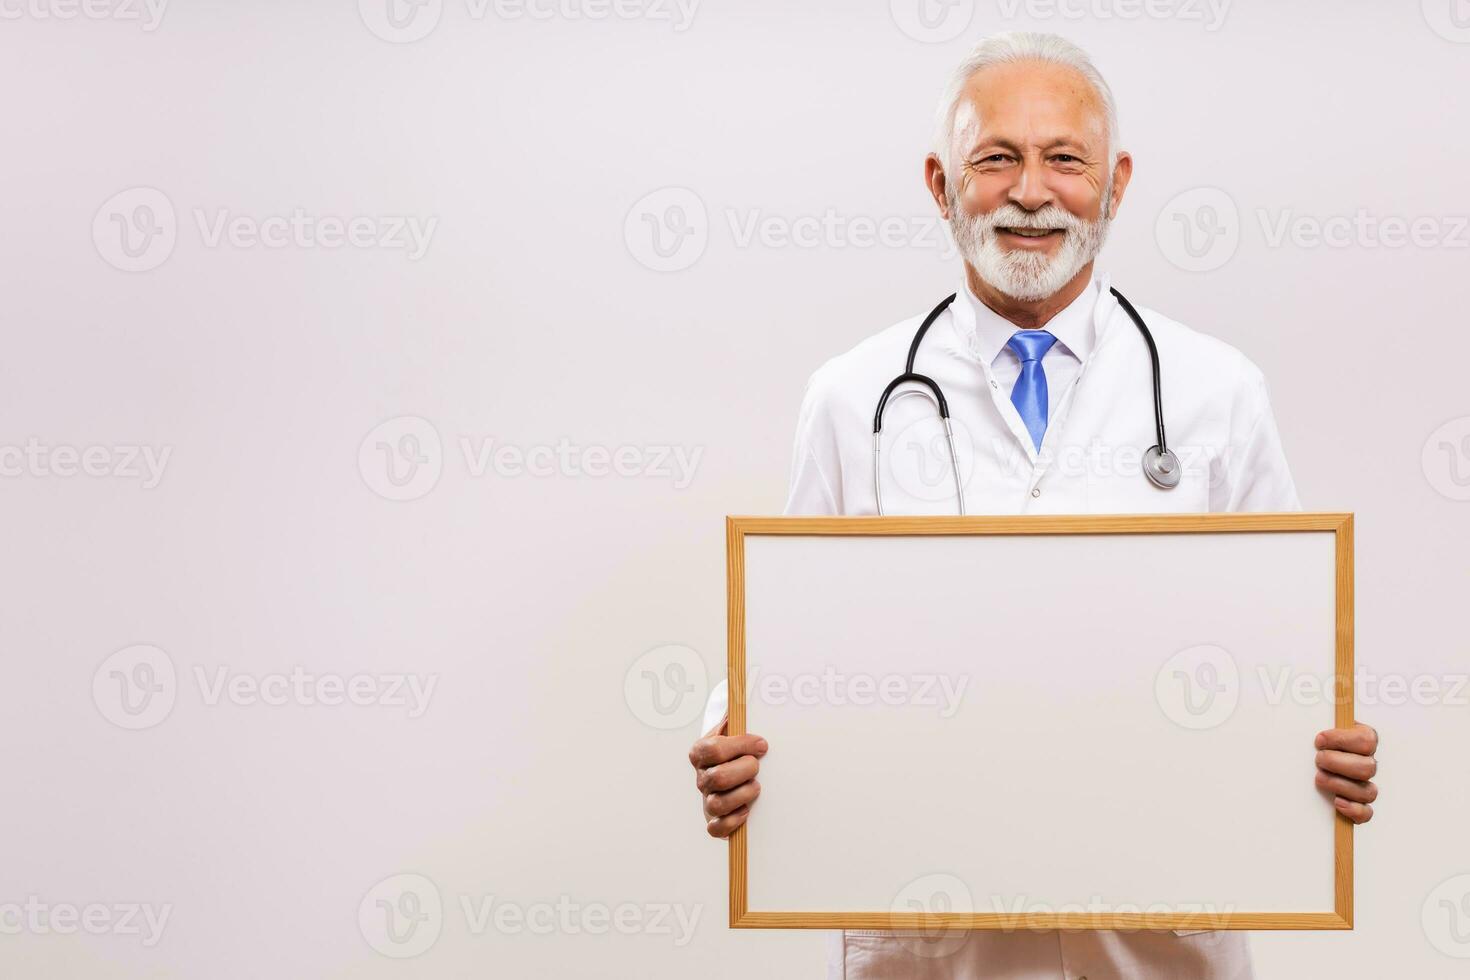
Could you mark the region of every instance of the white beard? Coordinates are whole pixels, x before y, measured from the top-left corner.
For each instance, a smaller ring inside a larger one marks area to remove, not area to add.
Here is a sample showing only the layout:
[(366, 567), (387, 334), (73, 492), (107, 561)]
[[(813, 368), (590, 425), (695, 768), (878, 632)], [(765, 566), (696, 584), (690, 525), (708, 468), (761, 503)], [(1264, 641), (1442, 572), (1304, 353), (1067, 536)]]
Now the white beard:
[[(1012, 203), (1007, 203), (990, 212), (969, 217), (964, 214), (948, 186), (946, 192), (951, 213), (950, 225), (959, 251), (983, 281), (1003, 294), (1019, 301), (1039, 301), (1054, 295), (1098, 255), (1105, 241), (1110, 223), (1105, 207), (1097, 221), (1085, 221), (1060, 207), (1049, 204), (1036, 211), (1027, 211)], [(1065, 233), (1061, 245), (1052, 257), (1040, 252), (1002, 247), (997, 239), (997, 228), (1061, 229)], [(1110, 178), (1103, 197), (1104, 203), (1111, 200), (1112, 182)]]

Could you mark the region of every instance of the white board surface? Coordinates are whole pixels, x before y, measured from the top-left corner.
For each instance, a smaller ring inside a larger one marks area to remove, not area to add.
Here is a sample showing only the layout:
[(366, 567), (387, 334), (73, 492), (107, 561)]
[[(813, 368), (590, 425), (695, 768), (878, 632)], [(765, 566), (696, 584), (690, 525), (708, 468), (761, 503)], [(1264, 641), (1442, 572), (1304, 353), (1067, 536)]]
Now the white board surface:
[(1334, 907), (1334, 810), (1314, 785), (1313, 736), (1334, 723), (1335, 612), (1332, 532), (902, 536), (750, 535), (745, 537), (746, 730), (766, 737), (771, 748), (761, 763), (762, 794), (746, 827), (749, 912), (867, 911), (1046, 912), (1078, 908), (1330, 913)]

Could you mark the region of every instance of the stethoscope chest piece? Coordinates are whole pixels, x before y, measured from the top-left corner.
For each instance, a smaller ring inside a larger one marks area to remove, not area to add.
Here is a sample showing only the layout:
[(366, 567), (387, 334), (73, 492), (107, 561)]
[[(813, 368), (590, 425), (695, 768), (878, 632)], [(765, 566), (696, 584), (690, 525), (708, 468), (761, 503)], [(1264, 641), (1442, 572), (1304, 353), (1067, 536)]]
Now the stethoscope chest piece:
[(1172, 450), (1167, 449), (1161, 450), (1157, 444), (1145, 451), (1142, 460), (1142, 466), (1147, 479), (1159, 489), (1168, 490), (1177, 487), (1181, 478), (1181, 467), (1180, 462)]

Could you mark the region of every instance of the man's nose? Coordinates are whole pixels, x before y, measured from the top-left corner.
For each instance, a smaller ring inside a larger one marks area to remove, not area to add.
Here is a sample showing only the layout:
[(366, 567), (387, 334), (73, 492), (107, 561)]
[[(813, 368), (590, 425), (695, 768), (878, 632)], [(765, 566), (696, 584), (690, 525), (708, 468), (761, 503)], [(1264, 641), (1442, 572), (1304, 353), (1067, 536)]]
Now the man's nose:
[(1010, 190), (1009, 201), (1028, 211), (1035, 211), (1053, 202), (1053, 195), (1046, 183), (1042, 167), (1036, 163), (1028, 161), (1021, 166), (1018, 178)]

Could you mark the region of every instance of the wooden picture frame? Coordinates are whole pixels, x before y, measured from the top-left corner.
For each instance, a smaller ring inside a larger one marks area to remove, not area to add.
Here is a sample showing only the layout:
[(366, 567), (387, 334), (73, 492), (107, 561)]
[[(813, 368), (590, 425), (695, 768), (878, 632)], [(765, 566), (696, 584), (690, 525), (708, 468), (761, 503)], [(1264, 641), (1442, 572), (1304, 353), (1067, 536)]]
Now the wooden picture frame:
[[(981, 538), (987, 551), (1013, 547), (1017, 535), (1042, 543), (1058, 536), (1146, 536), (1132, 540), (1088, 538), (1085, 545), (1178, 549), (1222, 546), (1227, 538), (1196, 542), (1193, 535), (1265, 535), (1230, 545), (1229, 554), (1240, 554), (1240, 547), (1285, 552), (1330, 535), (1330, 547), (1311, 543), (1312, 555), (1326, 554), (1332, 582), (1312, 584), (1312, 629), (1324, 630), (1322, 641), (1311, 649), (1330, 649), (1333, 697), (1330, 706), (1309, 708), (1331, 722), (1320, 727), (1350, 727), (1353, 723), (1353, 515), (1349, 513), (1217, 513), (1213, 514), (924, 517), (774, 517), (734, 516), (727, 518), (729, 735), (747, 733), (748, 550), (761, 541), (758, 553), (782, 556), (799, 545), (810, 559), (833, 547), (830, 538), (863, 539), (845, 547), (847, 557), (886, 553), (873, 539), (919, 539), (908, 546), (954, 550), (941, 539), (962, 536)], [(1353, 921), (1353, 823), (1333, 810), (1329, 796), (1324, 796), (1323, 849), (1309, 859), (1321, 862), (1322, 879), (1309, 886), (1323, 900), (1280, 908), (1214, 907), (1208, 912), (1173, 904), (1076, 909), (1061, 902), (1053, 907), (945, 908), (831, 904), (818, 907), (771, 907), (771, 903), (753, 903), (751, 873), (752, 833), (770, 832), (764, 842), (779, 840), (782, 829), (762, 824), (762, 811), (779, 792), (799, 785), (789, 769), (784, 787), (766, 779), (778, 760), (800, 755), (789, 736), (784, 744), (775, 742), (762, 763), (763, 796), (753, 807), (750, 820), (729, 839), (729, 919), (730, 927), (881, 930), (990, 929), (1074, 929), (1203, 931), (1213, 929), (1351, 929)], [(769, 596), (802, 591), (799, 571), (781, 572), (791, 560), (762, 557), (764, 574), (779, 579), (785, 588), (766, 587), (766, 605), (784, 602)], [(853, 574), (856, 585), (876, 579), (872, 597), (857, 594), (845, 608), (860, 619), (887, 589), (880, 576)], [(1313, 769), (1305, 740), (1300, 746), (1301, 785), (1307, 789)], [(880, 851), (869, 850), (840, 876), (860, 876)], [(1309, 804), (1293, 797), (1299, 837)], [(821, 766), (804, 758), (801, 781)], [(1054, 551), (1078, 546), (1075, 538), (1057, 542)], [(793, 867), (789, 877), (799, 883), (809, 871)], [(926, 746), (915, 745), (907, 758), (923, 758)], [(778, 617), (758, 608), (753, 614), (770, 622)], [(1259, 565), (1261, 579), (1271, 577), (1272, 565)], [(885, 839), (875, 838), (870, 846), (885, 849)], [(1330, 883), (1327, 879), (1327, 847), (1331, 849)], [(843, 828), (863, 818), (844, 816)], [(788, 620), (804, 613), (782, 610)], [(1248, 584), (1254, 575), (1229, 579)], [(875, 625), (886, 611), (871, 613)], [(1320, 623), (1324, 610), (1331, 622)]]

